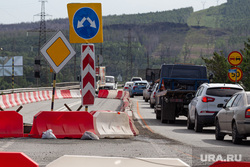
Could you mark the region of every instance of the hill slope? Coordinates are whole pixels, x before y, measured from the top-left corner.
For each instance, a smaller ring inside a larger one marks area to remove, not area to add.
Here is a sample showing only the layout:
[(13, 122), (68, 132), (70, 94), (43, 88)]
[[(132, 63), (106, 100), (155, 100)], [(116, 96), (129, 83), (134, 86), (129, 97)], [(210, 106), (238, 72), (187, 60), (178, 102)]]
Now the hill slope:
[[(194, 12), (192, 8), (186, 8), (177, 10), (161, 12), (132, 15), (109, 16), (103, 17), (104, 44), (95, 44), (96, 54), (103, 54), (104, 61), (101, 65), (106, 66), (107, 74), (116, 76), (121, 75), (124, 81), (135, 75), (140, 75), (137, 70), (149, 68), (159, 68), (161, 64), (181, 63), (202, 64), (201, 56), (206, 57), (211, 57), (214, 51), (218, 52), (223, 51), (226, 55), (233, 50), (239, 50), (243, 48), (243, 42), (250, 36), (248, 18), (249, 11), (234, 13), (228, 13), (233, 7), (237, 12), (237, 6), (249, 6), (249, 0), (237, 0), (240, 2), (232, 1), (217, 7), (212, 7), (206, 10)], [(0, 46), (5, 50), (0, 52), (1, 56), (24, 56), (24, 76), (17, 78), (16, 87), (24, 85), (34, 86), (37, 82), (33, 76), (34, 64), (34, 60), (40, 51), (37, 47), (39, 34), (35, 32), (30, 33), (27, 37), (27, 31), (38, 29), (40, 23), (23, 23), (11, 25), (0, 25)], [(80, 44), (72, 44), (78, 54), (57, 74), (57, 82), (75, 81), (80, 71), (79, 67), (80, 57)], [(63, 32), (68, 39), (69, 37), (69, 24), (68, 19), (47, 20), (46, 24), (48, 29), (59, 30)], [(44, 60), (41, 68), (42, 76), (40, 85), (46, 85), (51, 82), (51, 78), (45, 79), (44, 71), (50, 71)], [(10, 87), (11, 77), (0, 78), (0, 89), (5, 89)], [(47, 32), (47, 40), (55, 33)], [(227, 26), (233, 22), (238, 24), (235, 26)], [(132, 73), (129, 72), (132, 67)]]

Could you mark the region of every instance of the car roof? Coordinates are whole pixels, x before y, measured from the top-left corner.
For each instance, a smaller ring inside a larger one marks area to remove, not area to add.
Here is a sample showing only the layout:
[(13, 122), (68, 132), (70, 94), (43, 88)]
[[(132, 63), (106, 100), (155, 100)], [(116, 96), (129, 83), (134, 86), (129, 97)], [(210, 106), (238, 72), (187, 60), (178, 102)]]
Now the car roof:
[(128, 81), (124, 84), (128, 84), (126, 83), (130, 84), (128, 83), (133, 83), (133, 81)]
[(221, 87), (226, 87), (235, 88), (239, 88), (243, 89), (239, 84), (235, 84), (221, 83), (205, 83), (202, 85), (207, 85), (208, 88)]
[(134, 81), (134, 83), (148, 83), (148, 82), (144, 80), (142, 81)]

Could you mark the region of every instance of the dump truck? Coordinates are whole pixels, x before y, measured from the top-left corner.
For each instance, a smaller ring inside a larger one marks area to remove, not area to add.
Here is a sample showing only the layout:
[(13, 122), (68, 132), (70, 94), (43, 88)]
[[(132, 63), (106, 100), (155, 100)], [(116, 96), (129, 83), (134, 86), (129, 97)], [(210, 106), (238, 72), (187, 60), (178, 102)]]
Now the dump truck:
[(147, 68), (146, 71), (146, 79), (148, 82), (152, 82), (152, 84), (155, 80), (159, 79), (160, 75), (160, 69), (155, 69)]
[(162, 123), (175, 123), (176, 118), (182, 115), (187, 116), (188, 112), (188, 105), (194, 96), (197, 89), (202, 83), (209, 82), (207, 78), (207, 71), (205, 66), (187, 65), (161, 65), (160, 76), (158, 88), (158, 93), (156, 93), (156, 103), (154, 109), (156, 115), (156, 119), (160, 119)]
[(98, 93), (100, 89), (104, 87), (106, 83), (105, 75), (106, 71), (106, 70), (105, 66), (98, 66), (100, 67), (96, 67), (96, 93)]

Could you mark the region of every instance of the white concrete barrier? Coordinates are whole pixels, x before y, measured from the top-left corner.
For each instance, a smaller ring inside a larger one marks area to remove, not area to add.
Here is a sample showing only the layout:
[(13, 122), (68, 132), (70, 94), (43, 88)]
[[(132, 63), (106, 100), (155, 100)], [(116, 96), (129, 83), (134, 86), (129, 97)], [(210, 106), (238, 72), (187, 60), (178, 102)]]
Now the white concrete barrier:
[(93, 115), (95, 131), (99, 138), (130, 138), (134, 136), (134, 132), (131, 129), (130, 125), (132, 122), (129, 118), (127, 114), (123, 112), (109, 111), (96, 111)]
[(116, 166), (123, 167), (175, 167), (189, 167), (189, 165), (177, 158), (132, 158), (114, 157), (110, 157), (84, 156), (68, 155), (64, 155), (47, 165), (46, 167), (84, 167), (82, 166), (91, 167), (101, 167), (99, 166), (108, 167), (118, 167)]

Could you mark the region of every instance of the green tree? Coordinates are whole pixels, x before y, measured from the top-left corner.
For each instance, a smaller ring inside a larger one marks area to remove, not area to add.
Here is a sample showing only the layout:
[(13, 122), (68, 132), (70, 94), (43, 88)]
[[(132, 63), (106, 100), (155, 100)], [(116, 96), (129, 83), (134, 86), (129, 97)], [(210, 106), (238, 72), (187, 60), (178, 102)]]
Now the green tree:
[(250, 90), (250, 37), (247, 42), (244, 42), (245, 49), (244, 47), (243, 51), (242, 49), (241, 52), (243, 56), (243, 61), (241, 65), (240, 66), (243, 72), (243, 75), (242, 82), (244, 86), (245, 90)]
[(228, 75), (227, 74), (230, 67), (229, 63), (228, 63), (226, 58), (224, 57), (222, 51), (219, 55), (217, 52), (214, 52), (213, 57), (210, 59), (202, 57), (203, 61), (204, 61), (209, 72), (210, 74), (211, 72), (214, 76), (212, 82), (219, 83), (230, 83), (232, 82), (228, 79)]

